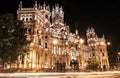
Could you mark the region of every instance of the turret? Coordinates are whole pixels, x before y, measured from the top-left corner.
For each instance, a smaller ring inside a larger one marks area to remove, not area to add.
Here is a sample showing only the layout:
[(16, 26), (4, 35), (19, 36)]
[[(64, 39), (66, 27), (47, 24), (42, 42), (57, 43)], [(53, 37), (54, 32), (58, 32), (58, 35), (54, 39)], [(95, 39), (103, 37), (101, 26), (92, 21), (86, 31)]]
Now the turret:
[(93, 28), (89, 28), (86, 30), (86, 34), (88, 39), (91, 38), (97, 38), (97, 36)]
[(64, 23), (64, 13), (61, 5), (61, 7), (58, 6), (60, 5), (56, 4), (55, 7), (52, 8), (52, 23), (57, 22), (59, 22)]
[(98, 39), (98, 37), (93, 28), (89, 28), (86, 30), (87, 42), (89, 46), (95, 46)]

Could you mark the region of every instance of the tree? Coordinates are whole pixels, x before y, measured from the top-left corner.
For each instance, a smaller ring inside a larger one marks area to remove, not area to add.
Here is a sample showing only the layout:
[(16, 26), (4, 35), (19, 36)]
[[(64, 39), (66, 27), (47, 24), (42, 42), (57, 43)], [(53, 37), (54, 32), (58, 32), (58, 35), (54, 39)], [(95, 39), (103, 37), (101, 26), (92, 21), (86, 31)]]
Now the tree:
[(25, 54), (23, 53), (27, 52), (28, 48), (27, 44), (29, 43), (26, 41), (25, 31), (26, 33), (23, 22), (15, 19), (13, 15), (13, 14), (8, 13), (8, 14), (1, 15), (0, 18), (0, 57), (2, 61), (2, 65), (3, 67), (5, 63), (10, 63), (11, 66), (11, 63), (15, 62), (20, 54)]
[(95, 70), (95, 71), (100, 69), (100, 64), (97, 60), (93, 59), (91, 59), (87, 61), (88, 64), (86, 68), (90, 70)]

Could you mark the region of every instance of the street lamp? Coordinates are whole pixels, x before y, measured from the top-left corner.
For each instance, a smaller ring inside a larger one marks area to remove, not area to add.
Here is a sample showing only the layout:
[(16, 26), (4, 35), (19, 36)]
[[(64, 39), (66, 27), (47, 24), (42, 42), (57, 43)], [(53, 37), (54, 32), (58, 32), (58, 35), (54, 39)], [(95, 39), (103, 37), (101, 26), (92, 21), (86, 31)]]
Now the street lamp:
[(120, 56), (120, 52), (118, 52), (119, 57)]
[(120, 52), (117, 53), (118, 57), (117, 55), (118, 60), (118, 63), (120, 63)]
[(111, 45), (111, 43), (109, 42), (107, 42), (107, 45)]

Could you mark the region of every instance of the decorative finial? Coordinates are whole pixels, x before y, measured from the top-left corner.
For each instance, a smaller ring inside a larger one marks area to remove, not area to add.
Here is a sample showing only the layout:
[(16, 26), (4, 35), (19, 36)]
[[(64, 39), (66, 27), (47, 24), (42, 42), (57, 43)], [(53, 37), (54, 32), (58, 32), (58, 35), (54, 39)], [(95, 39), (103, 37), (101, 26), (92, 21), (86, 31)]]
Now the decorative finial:
[(43, 5), (43, 9), (46, 9), (46, 5), (44, 1)]
[(37, 8), (37, 0), (35, 0), (35, 5), (34, 6), (36, 10)]
[(22, 1), (20, 1), (19, 7), (21, 10), (22, 6)]

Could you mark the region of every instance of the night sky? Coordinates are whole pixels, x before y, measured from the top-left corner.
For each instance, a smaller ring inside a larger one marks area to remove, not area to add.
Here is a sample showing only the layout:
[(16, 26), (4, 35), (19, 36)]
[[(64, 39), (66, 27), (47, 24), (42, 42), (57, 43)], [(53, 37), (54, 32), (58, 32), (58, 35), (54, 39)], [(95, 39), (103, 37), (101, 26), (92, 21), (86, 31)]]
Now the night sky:
[[(79, 29), (79, 35), (83, 37), (86, 37), (86, 29), (89, 27), (93, 27), (98, 35), (98, 37), (102, 37), (103, 33), (105, 36), (106, 40), (111, 42), (111, 46), (108, 47), (110, 57), (111, 55), (115, 55), (119, 50), (120, 52), (120, 28), (119, 30), (120, 22), (120, 1), (118, 0), (38, 0), (38, 3), (43, 4), (44, 1), (47, 5), (49, 4), (53, 6), (56, 3), (58, 3), (63, 6), (63, 8), (65, 15), (65, 23), (69, 25), (70, 25), (71, 31), (73, 33), (76, 28)], [(17, 0), (12, 0), (14, 1), (8, 0), (2, 0), (4, 1), (0, 2), (0, 15), (6, 13), (14, 13), (14, 14), (16, 18), (16, 10), (18, 9), (19, 3), (21, 1)], [(34, 0), (22, 0), (23, 2), (23, 7), (32, 7), (34, 3)]]

